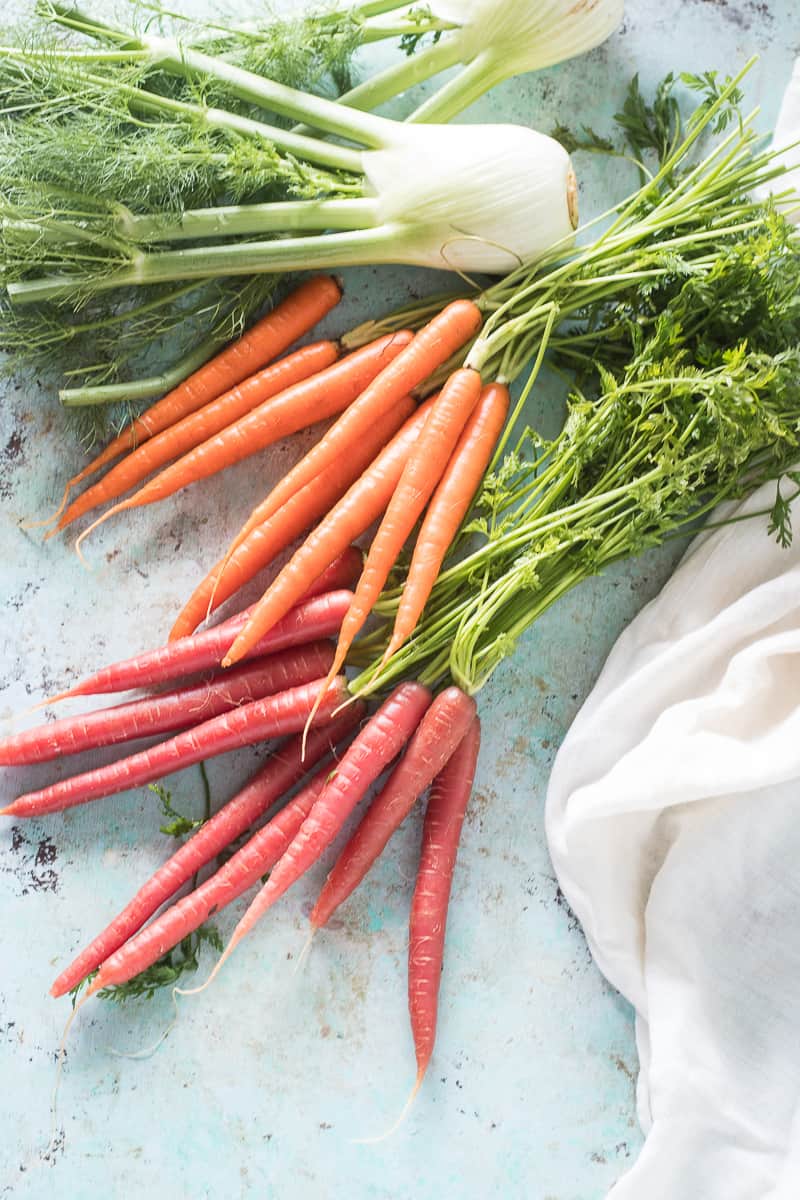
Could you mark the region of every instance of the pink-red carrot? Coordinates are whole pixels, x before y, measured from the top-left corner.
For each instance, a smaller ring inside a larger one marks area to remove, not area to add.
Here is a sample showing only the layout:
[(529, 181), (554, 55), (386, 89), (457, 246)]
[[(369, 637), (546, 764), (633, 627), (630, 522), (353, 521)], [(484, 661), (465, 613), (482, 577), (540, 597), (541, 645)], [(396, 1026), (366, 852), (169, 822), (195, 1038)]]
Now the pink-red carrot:
[[(239, 631), (246, 625), (251, 610), (247, 609), (215, 627), (110, 665), (87, 677), (66, 691), (49, 699), (46, 703), (53, 703), (73, 696), (106, 694), (159, 685), (217, 667)], [(300, 603), (278, 624), (255, 644), (249, 657), (259, 657), (329, 636), (336, 632), (352, 597), (349, 591), (343, 589), (317, 596)]]
[[(0, 811), (0, 815), (29, 818), (67, 809), (94, 800), (149, 783), (171, 773), (245, 745), (281, 737), (304, 728), (322, 683), (320, 679), (268, 697), (248, 703), (202, 723), (150, 748), (107, 765), (66, 779), (44, 788), (22, 795)], [(329, 720), (334, 710), (348, 698), (346, 680), (340, 676), (329, 689), (318, 711), (319, 724)]]
[(433, 1052), (449, 899), (463, 821), (473, 785), (480, 745), (480, 722), (475, 716), (462, 740), (432, 784), (423, 826), (420, 861), (410, 912), (408, 968), (408, 1002), (417, 1063), (416, 1091), (422, 1082)]
[[(351, 589), (361, 573), (364, 559), (363, 552), (357, 546), (350, 546), (333, 561), (309, 587), (303, 595), (301, 603), (324, 593)], [(226, 629), (235, 629), (237, 633), (242, 627), (241, 618), (250, 613), (252, 606), (248, 606), (222, 621), (213, 627), (217, 632)], [(195, 626), (182, 633), (174, 633), (179, 627), (179, 622), (175, 622), (168, 639), (169, 643), (193, 636)]]
[(509, 403), (509, 391), (504, 385), (494, 383), (484, 388), (479, 401), (465, 427), (432, 497), (420, 529), (402, 591), (391, 638), (384, 655), (385, 662), (401, 647), (414, 631), (435, 583), (443, 560), (482, 480), (496, 443), (506, 419)]
[(400, 331), (378, 339), (266, 402), (166, 467), (132, 495), (114, 505), (83, 532), (81, 541), (98, 525), (120, 511), (157, 502), (192, 484), (219, 472), (270, 446), (283, 437), (347, 409), (364, 390), (371, 380), (407, 346), (413, 335), (407, 331)]
[(308, 345), (256, 373), (221, 395), (144, 442), (108, 471), (101, 480), (84, 491), (69, 507), (58, 522), (55, 533), (100, 505), (115, 499), (144, 480), (147, 476), (211, 438), (255, 408), (271, 401), (276, 410), (280, 408), (279, 394), (293, 390), (294, 386), (331, 366), (338, 358), (338, 349), (335, 343), (328, 341)]
[(212, 916), (252, 887), (275, 865), (293, 839), (326, 783), (331, 767), (326, 764), (302, 790), (220, 868), (198, 887), (172, 905), (104, 962), (88, 990), (90, 995), (104, 988), (124, 983), (150, 966)]
[(297, 833), (265, 883), (235, 928), (222, 957), (227, 957), (277, 899), (309, 869), (336, 837), (352, 811), (384, 769), (400, 752), (419, 724), (431, 701), (431, 695), (427, 688), (415, 683), (406, 683), (399, 686), (355, 738)]
[[(446, 306), (369, 385), (355, 403), (351, 405), (324, 436), (277, 485), (259, 508), (259, 517), (253, 515), (250, 520), (260, 523), (278, 511), (289, 497), (321, 472), (324, 467), (341, 455), (348, 453), (378, 417), (424, 381), (474, 335), (481, 323), (481, 312), (471, 300), (457, 300)], [(236, 540), (243, 540), (252, 527), (248, 520)]]
[(370, 806), (330, 873), (311, 914), (311, 928), (315, 930), (326, 924), (332, 914), (360, 883), (381, 853), (391, 836), (402, 823), (419, 797), (443, 768), (464, 736), (476, 713), (475, 701), (455, 686), (438, 695), (425, 714), (405, 753), (382, 790)]
[(261, 598), (250, 611), (247, 620), (226, 654), (223, 665), (227, 666), (247, 655), (255, 644), (282, 620), (308, 586), (308, 582), (351, 542), (364, 533), (388, 505), (409, 455), (425, 423), (432, 401), (428, 400), (407, 422), (376, 459), (306, 539)]
[(375, 423), (368, 433), (349, 454), (332, 463), (317, 477), (288, 499), (279, 512), (266, 522), (253, 527), (245, 539), (225, 554), (192, 594), (172, 632), (189, 633), (212, 611), (266, 566), (299, 535), (306, 532), (337, 503), (414, 411), (415, 406), (411, 397), (406, 397)]
[[(427, 419), (418, 439), (410, 453), (396, 488), (371, 544), (349, 609), (343, 620), (329, 677), (331, 681), (342, 667), (352, 643), (366, 622), (405, 543), (439, 482), (464, 427), (481, 393), (480, 373), (471, 369), (459, 369), (453, 373), (432, 405)], [(233, 647), (226, 657), (226, 663), (233, 660)]]
[(196, 831), (156, 872), (139, 890), (131, 901), (58, 977), (51, 989), (51, 995), (60, 996), (71, 990), (121, 946), (171, 897), (199, 870), (213, 860), (257, 821), (312, 768), (357, 727), (364, 715), (364, 704), (360, 702), (347, 707), (327, 725), (313, 730), (308, 739), (304, 759), (299, 735), (292, 737), (274, 752), (253, 779), (234, 797)]
[(55, 515), (59, 515), (71, 490), (104, 466), (236, 385), (280, 355), (296, 340), (311, 329), (340, 301), (342, 293), (339, 283), (332, 276), (320, 275), (305, 281), (242, 335), (133, 421), (98, 455), (67, 483), (63, 502)]
[(285, 650), (230, 671), (217, 673), (210, 681), (47, 723), (0, 740), (0, 766), (19, 765), (50, 761), (58, 757), (183, 729), (200, 723), (241, 704), (286, 690), (319, 678), (329, 666), (333, 654), (329, 642), (319, 642)]

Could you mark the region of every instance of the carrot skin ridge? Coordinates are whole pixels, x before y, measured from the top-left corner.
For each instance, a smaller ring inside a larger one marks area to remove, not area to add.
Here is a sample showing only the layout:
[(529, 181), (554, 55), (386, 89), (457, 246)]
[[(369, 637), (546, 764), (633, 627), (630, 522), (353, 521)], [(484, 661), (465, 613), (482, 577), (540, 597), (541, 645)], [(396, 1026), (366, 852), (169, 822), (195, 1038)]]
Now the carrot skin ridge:
[[(304, 728), (322, 683), (320, 679), (280, 693), (247, 703), (182, 732), (150, 748), (107, 765), (66, 779), (42, 789), (22, 795), (0, 812), (1, 816), (32, 817), (63, 810), (149, 783), (199, 762), (245, 745), (284, 736)], [(334, 710), (348, 698), (346, 681), (340, 677), (327, 692), (319, 711), (321, 721), (329, 720)]]
[(402, 334), (384, 336), (287, 389), (245, 415), (165, 468), (131, 496), (117, 504), (103, 515), (103, 520), (112, 513), (161, 501), (192, 484), (216, 474), (266, 448), (282, 438), (346, 410), (381, 369), (384, 360), (400, 353), (404, 344)]
[(509, 391), (504, 385), (494, 383), (485, 387), (461, 435), (430, 502), (419, 532), (400, 598), (392, 635), (384, 656), (384, 662), (402, 646), (414, 631), (432, 590), (444, 558), (481, 482), (506, 419), (509, 406)]
[(334, 659), (328, 676), (331, 680), (343, 665), (350, 647), (368, 618), (405, 543), (439, 482), (464, 427), (479, 398), (481, 387), (480, 375), (472, 369), (459, 369), (452, 374), (431, 407), (423, 428), (408, 457), (397, 485), (369, 549), (350, 607), (342, 622)]
[(57, 978), (51, 989), (51, 995), (60, 996), (71, 990), (102, 963), (145, 923), (151, 915), (201, 868), (216, 858), (222, 851), (255, 823), (292, 787), (358, 725), (364, 713), (364, 704), (349, 706), (328, 725), (313, 730), (307, 741), (305, 761), (302, 756), (301, 737), (293, 736), (276, 750), (249, 783), (206, 822), (160, 867), (121, 911)]
[(302, 790), (220, 868), (191, 893), (177, 901), (106, 960), (90, 986), (89, 993), (126, 982), (150, 966), (207, 920), (256, 884), (276, 863), (292, 840), (325, 784), (330, 769), (329, 765), (323, 767)]
[(432, 783), (423, 826), (419, 867), (410, 911), (408, 966), (408, 1003), (418, 1071), (417, 1079), (424, 1077), (432, 1055), (435, 1040), (439, 990), (443, 963), (447, 916), (453, 877), (462, 827), (474, 780), (480, 746), (480, 723), (476, 715), (470, 724), (462, 740)]
[(0, 740), (0, 765), (7, 766), (46, 762), (58, 757), (183, 729), (211, 718), (241, 704), (297, 686), (319, 677), (322, 663), (331, 661), (328, 642), (320, 642), (289, 649), (250, 663), (236, 672), (219, 672), (206, 682), (47, 723)]
[[(196, 634), (110, 665), (89, 676), (58, 696), (53, 701), (73, 696), (106, 694), (161, 684), (217, 667), (239, 631), (247, 624), (250, 609), (246, 609), (221, 624)], [(337, 631), (352, 594), (343, 589), (311, 598), (295, 606), (278, 625), (256, 643), (249, 657), (259, 657), (329, 636)]]
[(302, 348), (259, 371), (142, 443), (72, 502), (58, 521), (55, 532), (63, 529), (101, 504), (115, 499), (138, 484), (153, 472), (190, 451), (242, 417), (257, 405), (262, 405), (286, 390), (330, 366), (338, 358), (338, 349), (333, 342), (319, 342)]
[(332, 276), (320, 275), (305, 281), (242, 335), (133, 421), (92, 461), (68, 482), (67, 492), (127, 451), (131, 450), (242, 381), (274, 359), (321, 320), (341, 299), (342, 289)]
[(408, 745), (405, 755), (396, 766), (384, 787), (372, 803), (335, 864), (324, 885), (310, 918), (313, 929), (320, 928), (363, 880), (395, 831), (401, 825), (419, 797), (442, 769), (463, 737), (477, 711), (475, 701), (453, 685), (438, 695), (428, 709)]
[[(482, 321), (480, 310), (471, 300), (458, 300), (448, 305), (412, 338), (403, 350), (369, 385), (359, 397), (308, 453), (273, 489), (262, 508), (262, 520), (272, 516), (293, 493), (316, 476), (327, 464), (354, 444), (377, 418), (403, 396), (411, 392), (475, 334)], [(249, 531), (247, 523), (238, 537), (246, 536)]]
[(400, 684), (354, 739), (293, 840), (275, 866), (271, 874), (233, 931), (230, 944), (237, 944), (253, 927), (263, 915), (317, 860), (338, 834), (350, 814), (388, 764), (399, 754), (419, 724), (432, 699), (428, 689), (418, 683)]
[(348, 490), (338, 503), (309, 535), (249, 613), (247, 621), (224, 656), (223, 665), (228, 666), (246, 656), (254, 645), (283, 619), (307, 586), (308, 579), (321, 570), (350, 543), (363, 534), (388, 505), (408, 457), (425, 423), (432, 401), (427, 401), (403, 426), (372, 464)]

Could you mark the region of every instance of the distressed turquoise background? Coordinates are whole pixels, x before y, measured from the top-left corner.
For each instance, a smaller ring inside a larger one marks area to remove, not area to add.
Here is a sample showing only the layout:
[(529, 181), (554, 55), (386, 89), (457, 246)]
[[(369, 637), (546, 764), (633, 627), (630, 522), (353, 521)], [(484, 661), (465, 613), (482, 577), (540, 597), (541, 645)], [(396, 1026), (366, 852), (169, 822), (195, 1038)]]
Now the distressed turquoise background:
[[(545, 850), (542, 814), (548, 772), (557, 747), (619, 631), (666, 577), (677, 550), (649, 556), (578, 590), (540, 622), (480, 696), (484, 745), (474, 801), (464, 833), (451, 910), (437, 1050), (428, 1079), (406, 1124), (390, 1142), (366, 1147), (351, 1140), (384, 1130), (401, 1107), (415, 1072), (405, 999), (406, 920), (420, 826), (411, 818), (365, 885), (316, 944), (303, 972), (293, 974), (308, 911), (328, 865), (323, 863), (252, 935), (208, 994), (181, 1002), (179, 1021), (157, 1053), (138, 1062), (124, 1056), (151, 1046), (174, 1017), (168, 996), (119, 1009), (100, 1002), (84, 1009), (71, 1037), (59, 1098), (54, 1146), (48, 1150), (55, 1052), (69, 1005), (47, 999), (48, 985), (81, 944), (100, 928), (169, 852), (152, 795), (141, 790), (40, 822), (0, 826), (0, 1197), (28, 1198), (56, 1194), (72, 1200), (143, 1193), (175, 1197), (395, 1200), (598, 1200), (631, 1163), (641, 1142), (632, 1107), (636, 1067), (631, 1012), (594, 969), (580, 930), (562, 900)], [(182, 599), (274, 477), (303, 450), (301, 437), (160, 508), (110, 523), (87, 545), (92, 573), (80, 567), (67, 541), (43, 543), (19, 527), (22, 518), (46, 514), (82, 459), (49, 386), (30, 378), (7, 383), (0, 413), (0, 595), (3, 605), (0, 651), (0, 716), (9, 730), (13, 714), (92, 667), (149, 646), (164, 636)], [(768, 129), (800, 40), (798, 0), (631, 0), (623, 30), (588, 58), (502, 85), (462, 119), (514, 119), (548, 130), (558, 121), (606, 127), (634, 70), (647, 91), (667, 70), (735, 69), (754, 51), (762, 56), (746, 87)], [(346, 300), (326, 325), (337, 332), (441, 281), (417, 272), (366, 269), (346, 272)], [(628, 187), (618, 166), (577, 159), (585, 216)], [(252, 750), (209, 764), (213, 795), (221, 803), (252, 773), (263, 752)], [(6, 798), (63, 772), (61, 766), (2, 773), (0, 796)], [(557, 388), (538, 391), (531, 416), (552, 429), (558, 422)], [(195, 771), (171, 778), (179, 803), (200, 805)], [(227, 932), (243, 908), (241, 901), (218, 922)]]

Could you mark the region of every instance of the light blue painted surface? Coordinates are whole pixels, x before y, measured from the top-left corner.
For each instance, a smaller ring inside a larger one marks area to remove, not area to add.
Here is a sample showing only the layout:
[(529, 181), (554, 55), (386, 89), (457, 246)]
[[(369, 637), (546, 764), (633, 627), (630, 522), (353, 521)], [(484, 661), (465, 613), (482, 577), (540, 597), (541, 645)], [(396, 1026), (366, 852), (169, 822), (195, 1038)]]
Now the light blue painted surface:
[[(636, 1063), (630, 1011), (594, 969), (580, 931), (561, 900), (544, 845), (543, 798), (552, 756), (616, 636), (668, 573), (674, 553), (650, 556), (578, 590), (542, 621), (480, 696), (485, 738), (476, 793), (464, 834), (451, 911), (437, 1050), (428, 1080), (404, 1128), (389, 1143), (363, 1147), (350, 1139), (380, 1131), (395, 1117), (414, 1075), (405, 996), (406, 919), (420, 826), (411, 819), (369, 880), (317, 943), (302, 974), (292, 975), (310, 902), (326, 872), (326, 863), (253, 934), (208, 995), (182, 1002), (179, 1022), (157, 1054), (141, 1062), (115, 1056), (151, 1045), (173, 1018), (168, 998), (118, 1009), (99, 1003), (84, 1012), (73, 1034), (59, 1099), (57, 1149), (46, 1154), (55, 1050), (67, 1008), (45, 998), (49, 983), (78, 947), (113, 914), (169, 851), (148, 792), (123, 795), (41, 823), (0, 829), (0, 1130), (0, 1197), (37, 1198), (55, 1193), (72, 1200), (150, 1192), (173, 1197), (393, 1200), (597, 1200), (630, 1164), (641, 1142), (632, 1107)], [(5, 718), (91, 667), (143, 648), (165, 633), (181, 600), (271, 478), (301, 451), (300, 440), (203, 487), (203, 494), (106, 526), (88, 547), (95, 571), (87, 575), (65, 543), (42, 544), (18, 528), (20, 518), (46, 513), (79, 460), (49, 391), (32, 380), (9, 386), (0, 413), (0, 595), (3, 601), (0, 718)], [(468, 119), (515, 118), (549, 130), (556, 120), (606, 125), (635, 69), (646, 90), (669, 69), (735, 68), (754, 51), (763, 56), (747, 87), (769, 126), (800, 37), (797, 0), (632, 0), (623, 32), (587, 59), (508, 83), (473, 109)], [(328, 326), (338, 331), (432, 284), (420, 273), (364, 270), (347, 273), (347, 300)], [(221, 802), (253, 771), (258, 755), (245, 752), (209, 765), (213, 794)], [(619, 185), (597, 161), (578, 161), (586, 212), (597, 210)], [(2, 773), (0, 797), (56, 776), (58, 768)], [(196, 773), (171, 779), (179, 802), (199, 804)], [(554, 426), (555, 407), (543, 388), (531, 415)], [(219, 923), (226, 932), (244, 907), (240, 902)]]

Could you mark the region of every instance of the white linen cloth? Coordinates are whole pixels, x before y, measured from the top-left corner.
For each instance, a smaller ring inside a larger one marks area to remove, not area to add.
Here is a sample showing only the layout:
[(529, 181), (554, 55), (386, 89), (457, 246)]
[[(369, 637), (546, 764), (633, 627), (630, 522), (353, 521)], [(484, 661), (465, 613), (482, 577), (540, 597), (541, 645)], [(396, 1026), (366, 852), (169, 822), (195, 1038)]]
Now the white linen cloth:
[[(635, 1167), (614, 1186), (608, 1200), (800, 1200), (800, 505), (797, 501), (795, 544), (784, 550), (767, 533), (766, 515), (699, 536), (667, 585), (622, 634), (558, 753), (549, 785), (546, 819), (550, 850), (561, 887), (583, 926), (598, 967), (635, 1007), (640, 1070), (636, 1106), (647, 1139)], [(772, 508), (774, 482), (725, 515)], [(800, 131), (800, 66), (786, 96)], [(791, 140), (786, 105), (775, 144)]]

